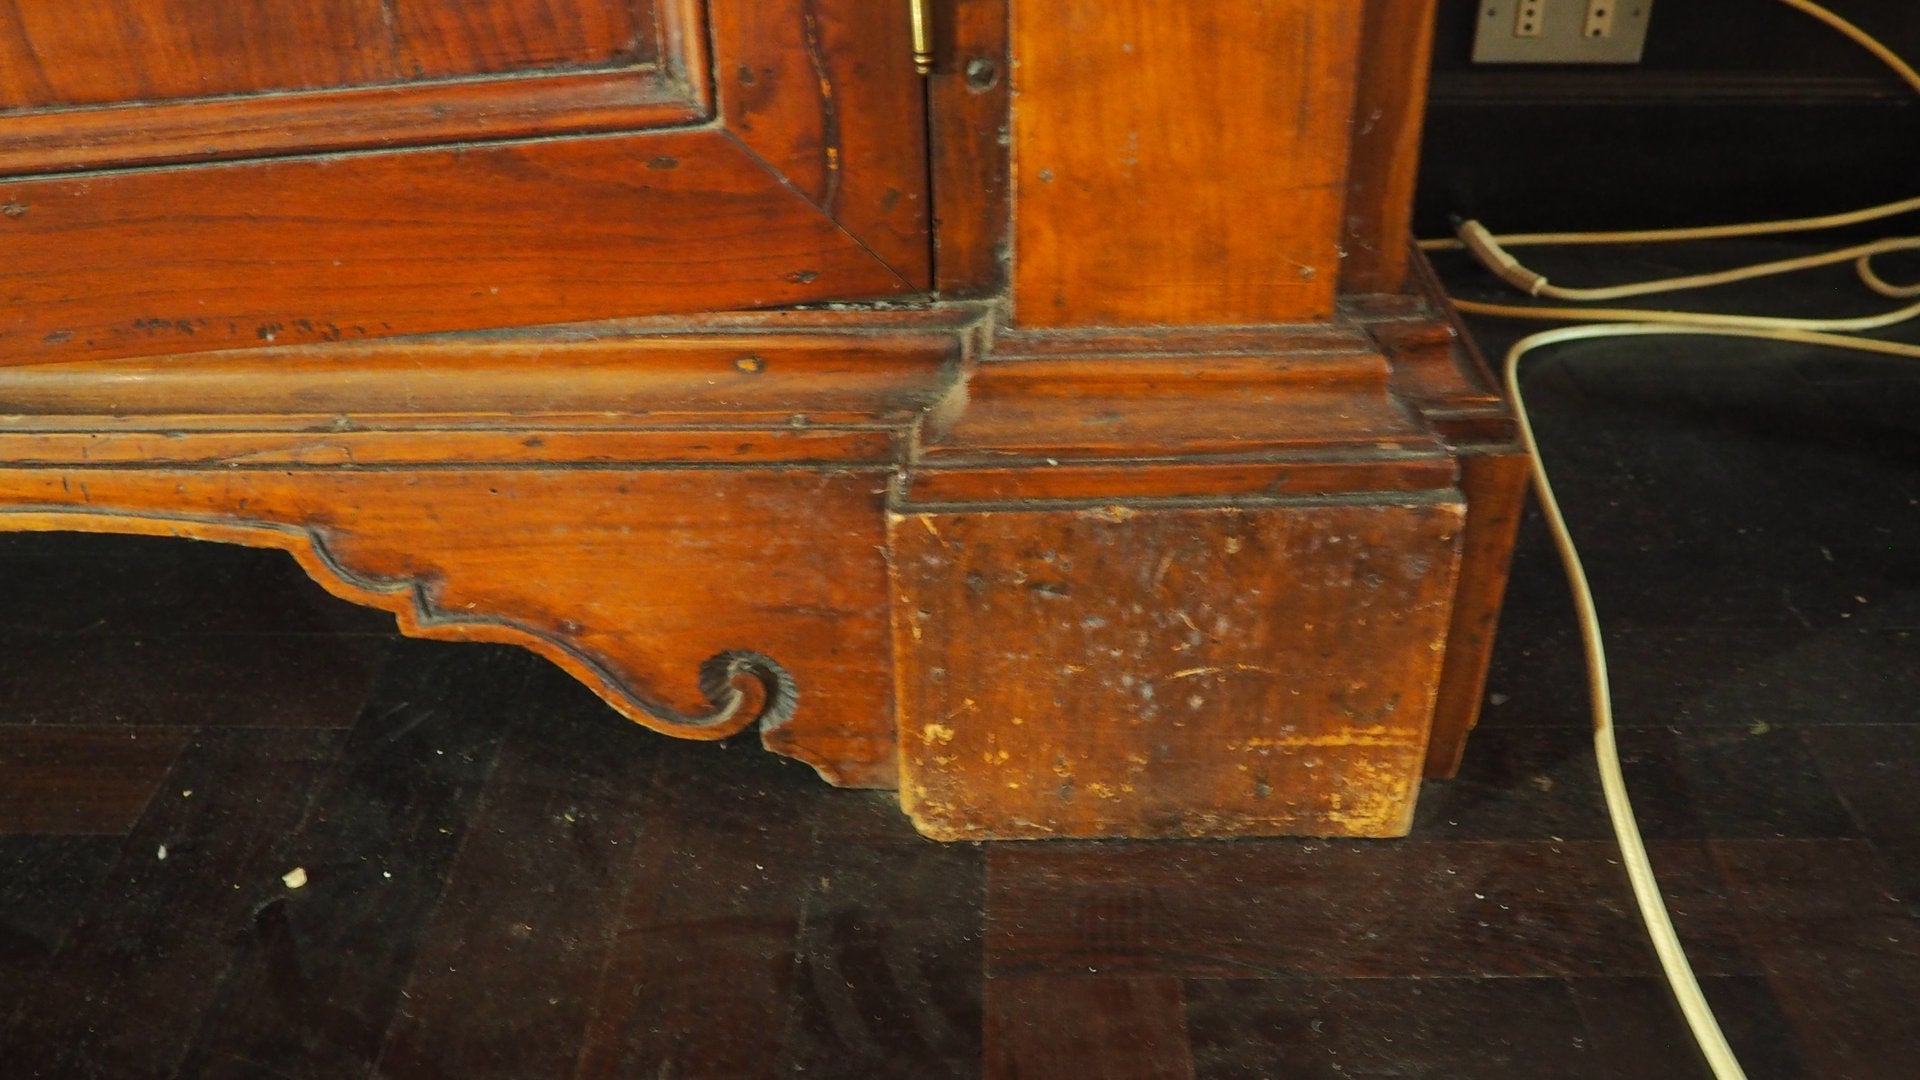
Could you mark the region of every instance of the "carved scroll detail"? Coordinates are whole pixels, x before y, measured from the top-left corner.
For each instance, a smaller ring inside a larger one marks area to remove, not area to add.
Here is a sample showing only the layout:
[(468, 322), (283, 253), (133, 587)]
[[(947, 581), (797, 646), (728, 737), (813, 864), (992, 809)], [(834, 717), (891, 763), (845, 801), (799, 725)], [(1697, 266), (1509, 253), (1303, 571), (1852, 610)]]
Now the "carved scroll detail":
[(600, 658), (561, 635), (499, 615), (445, 609), (435, 604), (426, 581), (362, 574), (334, 554), (321, 528), (262, 521), (246, 522), (144, 512), (78, 510), (70, 507), (21, 506), (3, 508), (5, 529), (13, 531), (69, 531), (185, 538), (286, 551), (324, 589), (343, 600), (391, 612), (404, 635), (428, 639), (485, 641), (523, 646), (549, 659), (584, 681), (618, 711), (650, 729), (685, 739), (709, 741), (727, 738), (758, 722), (765, 728), (777, 728), (792, 719), (799, 700), (797, 682), (783, 665), (763, 653), (734, 649), (712, 656), (699, 667), (699, 689), (712, 707), (706, 713), (688, 714), (644, 694)]
[(764, 688), (765, 702), (755, 715), (763, 728), (777, 728), (789, 721), (797, 708), (799, 698), (797, 685), (791, 674), (771, 657), (752, 651), (729, 651), (711, 658), (701, 665), (700, 688), (706, 697), (721, 708), (706, 718), (686, 718), (687, 727), (702, 727), (727, 724), (746, 702), (748, 697), (738, 687), (738, 681), (744, 678), (756, 679)]

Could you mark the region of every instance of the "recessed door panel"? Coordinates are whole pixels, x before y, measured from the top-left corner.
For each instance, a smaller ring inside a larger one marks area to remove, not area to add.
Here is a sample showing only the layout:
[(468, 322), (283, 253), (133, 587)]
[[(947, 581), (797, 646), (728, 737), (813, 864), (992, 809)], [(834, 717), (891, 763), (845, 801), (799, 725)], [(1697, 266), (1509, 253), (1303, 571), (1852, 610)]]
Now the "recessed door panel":
[(923, 97), (913, 66), (906, 4), (865, 0), (103, 0), (0, 0), (0, 363), (218, 348), (885, 296), (925, 289), (928, 275)]
[(339, 88), (556, 68), (612, 68), (654, 62), (660, 55), (658, 15), (651, 1), (549, 0), (531, 3), (514, 0), (219, 0), (0, 0), (0, 110), (161, 101), (264, 92)]

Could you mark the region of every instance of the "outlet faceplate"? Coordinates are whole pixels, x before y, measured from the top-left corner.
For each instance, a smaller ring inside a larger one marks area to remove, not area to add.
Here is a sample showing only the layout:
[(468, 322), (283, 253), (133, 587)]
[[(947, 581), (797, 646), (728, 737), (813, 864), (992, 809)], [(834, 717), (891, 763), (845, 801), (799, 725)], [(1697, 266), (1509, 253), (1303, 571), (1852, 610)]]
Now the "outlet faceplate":
[(1477, 63), (1582, 64), (1633, 64), (1642, 59), (1653, 0), (1481, 0), (1473, 60)]

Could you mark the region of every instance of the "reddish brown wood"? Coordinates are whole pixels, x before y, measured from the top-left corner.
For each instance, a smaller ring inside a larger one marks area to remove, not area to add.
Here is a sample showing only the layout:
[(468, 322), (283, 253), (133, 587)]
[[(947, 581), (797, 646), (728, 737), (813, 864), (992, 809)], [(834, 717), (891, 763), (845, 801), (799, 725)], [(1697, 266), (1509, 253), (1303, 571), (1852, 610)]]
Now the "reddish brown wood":
[(379, 0), (324, 3), (317, 0), (244, 0), (215, 6), (187, 0), (68, 0), (55, 4), (25, 0), (7, 0), (0, 11), (0, 109), (115, 103), (392, 82), (402, 76)]
[[(0, 176), (445, 142), (638, 129), (696, 122), (711, 115), (711, 104), (703, 0), (640, 4), (638, 13), (591, 3), (569, 9), (576, 25), (552, 9), (515, 26), (506, 0), (455, 8), (430, 0), (395, 9), (394, 49), (437, 55), (399, 55), (390, 74), (365, 85), (296, 83), (270, 93), (163, 94), (104, 100), (91, 107), (0, 109)], [(22, 24), (16, 35), (0, 34), (0, 49), (32, 54), (22, 69), (57, 61), (64, 50), (35, 33), (57, 28)], [(300, 36), (298, 49), (275, 41), (260, 62), (289, 65), (316, 51), (365, 48), (364, 40), (335, 41), (317, 32)], [(141, 53), (143, 62), (194, 64), (225, 48), (260, 48), (260, 42), (227, 41), (223, 35), (193, 34), (206, 48), (181, 56)], [(60, 60), (81, 73), (113, 39), (109, 23), (98, 41), (66, 44), (90, 59)], [(555, 42), (589, 31), (601, 44), (572, 50)], [(221, 8), (219, 27), (243, 26), (249, 13)], [(449, 64), (462, 52), (482, 66), (469, 73)], [(526, 55), (531, 68), (509, 71), (515, 50)], [(102, 78), (91, 89), (109, 92), (114, 79)], [(500, 74), (506, 77), (438, 78), (442, 75)], [(194, 8), (194, 19), (205, 20), (215, 9)]]
[(5, 435), (67, 431), (90, 425), (126, 432), (312, 430), (333, 436), (380, 435), (426, 427), (457, 440), (530, 425), (576, 429), (581, 434), (704, 432), (711, 438), (722, 425), (747, 436), (776, 431), (786, 438), (856, 433), (902, 425), (932, 404), (958, 365), (957, 327), (897, 325), (857, 316), (822, 313), (822, 322), (736, 331), (724, 322), (710, 333), (687, 321), (651, 333), (644, 327), (575, 338), (558, 331), (503, 338), (484, 335), (255, 349), (242, 352), (0, 367), (0, 392), (11, 410)]
[(521, 644), (552, 659), (637, 721), (687, 737), (720, 737), (751, 722), (762, 704), (760, 687), (728, 721), (700, 731), (662, 721), (661, 712), (706, 713), (713, 703), (695, 678), (704, 660), (731, 649), (765, 653), (786, 669), (801, 690), (799, 713), (761, 733), (769, 747), (812, 763), (837, 784), (892, 786), (894, 763), (882, 502), (906, 432), (950, 393), (959, 346), (955, 331), (904, 333), (854, 314), (812, 329), (748, 336), (726, 331), (502, 344), (459, 338), (409, 345), (263, 350), (151, 362), (13, 367), (0, 374), (14, 419), (0, 438), (0, 529), (109, 531), (187, 537), (284, 549), (336, 595), (393, 612), (412, 635)]
[[(1362, 334), (1239, 331), (1217, 335), (1211, 355), (1204, 334), (1016, 335), (1003, 345), (1020, 358), (984, 363), (969, 379), (966, 412), (939, 427), (892, 503), (890, 517), (903, 804), (923, 832), (947, 838), (1291, 833), (1396, 836), (1410, 825), (1448, 624), (1464, 509), (1445, 447), (1394, 399), (1389, 365)], [(1320, 473), (1347, 481), (1332, 498), (1282, 494), (1287, 475)], [(1264, 472), (1273, 487), (1234, 490)]]
[(1362, 52), (1353, 125), (1353, 158), (1347, 188), (1341, 290), (1350, 293), (1401, 292), (1407, 285), (1410, 228), (1431, 60), (1437, 0), (1372, 0), (1365, 4), (1365, 47)]
[(188, 737), (178, 728), (9, 726), (0, 729), (0, 834), (83, 835), (123, 835), (138, 821)]
[(661, 11), (679, 6), (677, 0), (568, 0), (531, 7), (521, 0), (391, 0), (391, 22), (399, 69), (416, 77), (434, 78), (557, 66), (578, 67), (646, 61), (659, 55), (656, 21)]
[(1468, 508), (1459, 588), (1440, 681), (1426, 770), (1430, 778), (1451, 778), (1458, 770), (1468, 736), (1478, 719), (1515, 539), (1527, 496), (1527, 459), (1502, 391), (1459, 321), (1448, 312), (1445, 297), (1429, 263), (1408, 245), (1405, 276), (1412, 295), (1354, 302), (1348, 313), (1364, 325), (1392, 364), (1396, 390), (1452, 448)]
[(1358, 490), (1429, 491), (1452, 485), (1458, 468), (1454, 462), (1440, 455), (1385, 455), (1378, 459), (1320, 460), (1314, 454), (1284, 453), (1251, 454), (1242, 459), (1190, 460), (1157, 463), (1149, 469), (1130, 462), (1066, 462), (1040, 468), (1030, 461), (1007, 464), (986, 460), (950, 468), (925, 468), (916, 475), (913, 489), (917, 498), (933, 503), (959, 502), (1018, 503), (1025, 501), (1075, 499), (1097, 490), (1107, 498), (1142, 499), (1206, 495), (1222, 499), (1337, 495)]
[(858, 0), (709, 0), (719, 113), (731, 133), (916, 289), (930, 288), (931, 247), (927, 190), (925, 88), (911, 64), (910, 24), (906, 5)]
[(705, 106), (681, 79), (654, 69), (616, 75), (563, 73), (505, 80), (373, 87), (259, 97), (201, 99), (158, 106), (36, 112), (0, 118), (0, 176), (34, 174), (436, 143), (662, 127), (699, 122), (707, 116)]
[(1399, 408), (1388, 393), (1388, 367), (1378, 353), (1304, 355), (1288, 352), (1282, 339), (1268, 355), (1134, 358), (1097, 346), (1084, 356), (1002, 361), (983, 366), (969, 382), (968, 410), (928, 449), (928, 464), (940, 468), (979, 461), (1106, 458), (1169, 457), (1195, 453), (1244, 454), (1364, 444), (1376, 456), (1387, 460), (1436, 452), (1432, 434)]
[[(778, 6), (734, 0), (674, 0), (658, 7), (656, 60), (596, 74), (550, 65), (535, 77), (376, 87), (386, 76), (327, 81), (354, 89), (235, 96), (170, 105), (135, 101), (109, 108), (0, 114), (0, 168), (44, 173), (115, 165), (424, 143), (420, 151), (228, 162), (195, 170), (112, 171), (68, 179), (23, 178), (1, 183), (0, 364), (46, 357), (130, 355), (885, 296), (927, 288), (929, 280), (923, 90), (911, 66), (904, 9), (876, 20), (862, 0), (782, 0)], [(496, 41), (542, 53), (498, 2), (481, 8), (421, 8), (419, 31), (461, 55), (485, 55)], [(593, 18), (526, 33), (631, 36), (598, 0)], [(732, 74), (719, 82), (719, 124), (695, 130), (635, 131), (707, 116), (713, 68)], [(296, 53), (358, 56), (356, 38), (319, 36)], [(431, 144), (609, 130), (622, 134), (434, 148)], [(55, 49), (25, 29), (0, 25), (0, 40), (20, 50)], [(265, 12), (302, 18), (303, 0), (255, 0)], [(219, 63), (219, 47), (188, 49), (194, 62)], [(112, 25), (111, 41), (138, 40), (131, 22)]]
[(1010, 219), (1010, 161), (1008, 132), (1011, 73), (1008, 0), (953, 0), (937, 8), (943, 15), (937, 39), (941, 49), (930, 83), (931, 160), (936, 222), (936, 284), (941, 293), (956, 297), (998, 292), (1006, 284)]
[(1525, 508), (1529, 478), (1526, 455), (1509, 451), (1491, 450), (1461, 455), (1461, 486), (1467, 498), (1468, 514), (1463, 543), (1461, 578), (1437, 697), (1433, 732), (1429, 744), (1426, 775), (1432, 778), (1452, 778), (1459, 770), (1467, 738), (1479, 717), (1518, 527)]
[(562, 66), (585, 67), (632, 64), (659, 58), (655, 7), (655, 0), (547, 0), (536, 8), (510, 0), (232, 0), (215, 6), (191, 0), (62, 0), (61, 4), (7, 0), (0, 14), (0, 110), (134, 102), (329, 88), (478, 75)]
[(1102, 3), (1016, 4), (1013, 11), (1014, 301), (1017, 322), (1032, 326), (1208, 325), (1324, 320), (1332, 316), (1363, 5), (1315, 0), (1272, 0), (1257, 4), (1114, 0)]
[[(560, 665), (637, 722), (686, 738), (718, 738), (740, 731), (764, 711), (766, 690), (745, 679), (736, 684), (751, 696), (721, 722), (701, 729), (661, 718), (669, 711), (702, 717), (721, 703), (699, 688), (701, 664), (732, 649), (771, 655), (803, 689), (807, 719), (767, 738), (784, 752), (815, 762), (829, 779), (856, 786), (887, 785), (891, 776), (890, 716), (879, 503), (885, 486), (882, 471), (733, 470), (727, 473), (632, 468), (592, 470), (474, 469), (409, 473), (328, 469), (0, 469), (6, 530), (124, 531), (285, 549), (336, 596), (394, 612), (404, 631), (418, 637), (524, 645)], [(772, 537), (758, 524), (764, 513), (806, 522)], [(695, 534), (706, 538), (696, 551), (684, 541)]]

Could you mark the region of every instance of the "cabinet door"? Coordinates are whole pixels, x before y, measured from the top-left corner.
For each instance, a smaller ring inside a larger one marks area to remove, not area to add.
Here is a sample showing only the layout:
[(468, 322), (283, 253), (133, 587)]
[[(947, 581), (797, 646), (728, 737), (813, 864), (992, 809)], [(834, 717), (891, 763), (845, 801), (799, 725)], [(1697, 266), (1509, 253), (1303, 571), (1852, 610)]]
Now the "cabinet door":
[(923, 102), (903, 0), (0, 0), (0, 363), (200, 350), (884, 296), (925, 289), (929, 278)]

